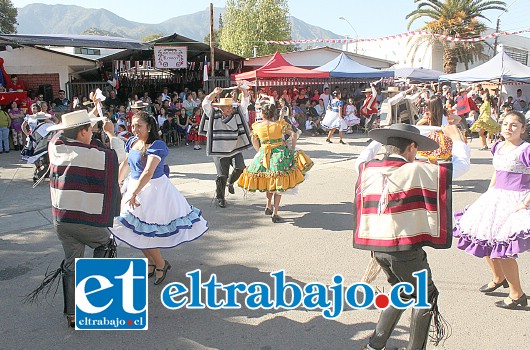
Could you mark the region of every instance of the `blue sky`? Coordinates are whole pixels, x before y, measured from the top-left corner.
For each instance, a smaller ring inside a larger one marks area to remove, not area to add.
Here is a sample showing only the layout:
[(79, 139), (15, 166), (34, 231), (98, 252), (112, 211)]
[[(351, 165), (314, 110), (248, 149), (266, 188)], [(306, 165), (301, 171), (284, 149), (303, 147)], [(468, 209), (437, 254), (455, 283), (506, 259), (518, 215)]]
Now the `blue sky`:
[[(290, 14), (310, 24), (317, 25), (340, 35), (348, 35), (354, 37), (356, 31), (359, 38), (374, 38), (407, 32), (407, 22), (404, 17), (416, 8), (413, 0), (337, 0), (333, 1), (311, 0), (289, 0)], [(145, 23), (159, 23), (170, 18), (185, 14), (193, 13), (208, 8), (211, 2), (216, 7), (225, 7), (225, 0), (182, 0), (167, 2), (160, 7), (160, 3), (141, 0), (113, 1), (105, 0), (92, 0), (88, 2), (81, 3), (77, 0), (44, 1), (38, 2), (49, 4), (55, 4), (76, 5), (88, 8), (104, 8), (117, 14), (125, 19)], [(497, 17), (501, 15), (501, 30), (511, 31), (524, 29), (530, 27), (530, 0), (505, 0), (509, 8), (508, 12), (502, 14), (498, 11), (490, 11), (485, 14), (492, 22), (486, 24), (494, 28)], [(16, 7), (23, 7), (34, 2), (24, 0), (11, 0)], [(346, 21), (338, 19), (339, 15), (345, 17), (351, 24), (354, 29), (353, 31)], [(422, 25), (421, 21), (416, 21), (411, 28), (415, 29)], [(529, 32), (524, 36), (530, 36)]]

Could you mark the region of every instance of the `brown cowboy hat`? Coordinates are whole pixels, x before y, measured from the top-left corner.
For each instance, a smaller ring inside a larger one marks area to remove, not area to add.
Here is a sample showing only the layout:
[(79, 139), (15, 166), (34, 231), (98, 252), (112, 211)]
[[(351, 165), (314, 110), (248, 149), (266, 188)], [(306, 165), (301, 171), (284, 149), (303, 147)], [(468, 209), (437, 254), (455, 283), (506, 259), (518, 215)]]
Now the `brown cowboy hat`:
[(421, 135), (419, 129), (414, 126), (408, 124), (400, 123), (396, 123), (387, 128), (374, 129), (369, 132), (368, 135), (372, 139), (381, 143), (384, 145), (388, 144), (388, 138), (393, 137), (397, 137), (407, 139), (415, 142), (419, 151), (432, 151), (438, 149), (440, 146), (436, 141), (425, 136)]

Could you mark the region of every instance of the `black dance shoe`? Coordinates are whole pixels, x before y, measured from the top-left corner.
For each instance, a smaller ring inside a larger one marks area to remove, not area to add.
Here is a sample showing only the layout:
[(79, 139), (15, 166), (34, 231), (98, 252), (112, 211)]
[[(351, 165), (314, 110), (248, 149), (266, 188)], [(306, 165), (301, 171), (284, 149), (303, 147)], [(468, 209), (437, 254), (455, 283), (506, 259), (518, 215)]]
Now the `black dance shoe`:
[(228, 192), (231, 194), (235, 194), (234, 184), (228, 184)]
[(265, 215), (268, 215), (269, 216), (273, 214), (273, 210), (270, 208), (266, 208), (265, 211)]
[(162, 283), (166, 276), (167, 272), (171, 267), (171, 266), (167, 260), (165, 260), (165, 264), (163, 268), (161, 269), (155, 269), (155, 271), (158, 271), (163, 273), (161, 277), (156, 277), (154, 283), (156, 285)]
[(494, 285), (493, 287), (489, 287), (489, 284), (486, 284), (479, 288), (479, 291), (485, 293), (489, 293), (494, 291), (501, 287), (507, 288), (509, 287), (508, 283), (506, 279), (503, 280), (503, 281), (499, 283), (494, 282), (493, 281)]
[(273, 223), (277, 223), (281, 222), (281, 217), (280, 217), (277, 215), (273, 215), (272, 217), (272, 221)]
[(226, 206), (226, 202), (224, 198), (219, 198), (217, 199), (218, 203), (218, 206), (222, 208), (225, 208)]
[(528, 306), (528, 302), (526, 294), (523, 294), (522, 296), (515, 300), (508, 297), (511, 301), (509, 304), (506, 304), (504, 300), (498, 301), (494, 305), (500, 308), (509, 309), (515, 310), (516, 309), (522, 309)]
[(149, 278), (153, 277), (155, 273), (156, 265), (148, 264), (148, 268), (153, 267), (154, 267), (153, 271), (149, 272), (148, 270), (148, 278)]

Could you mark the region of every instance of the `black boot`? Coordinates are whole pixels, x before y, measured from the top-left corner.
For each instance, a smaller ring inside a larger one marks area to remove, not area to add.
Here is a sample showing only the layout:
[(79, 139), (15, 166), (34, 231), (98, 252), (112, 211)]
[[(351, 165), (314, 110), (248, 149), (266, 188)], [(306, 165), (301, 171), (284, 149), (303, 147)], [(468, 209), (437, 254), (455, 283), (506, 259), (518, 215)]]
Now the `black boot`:
[(390, 337), (404, 310), (397, 309), (391, 306), (390, 306), (382, 312), (379, 320), (377, 324), (374, 332), (370, 338), (369, 343), (370, 346), (377, 349), (381, 349), (385, 347), (387, 342)]
[(216, 197), (219, 207), (223, 208), (226, 207), (225, 194), (225, 189), (227, 181), (226, 177), (224, 176), (218, 176), (216, 179)]
[(239, 178), (243, 172), (243, 169), (241, 169), (235, 168), (228, 178), (228, 192), (231, 194), (235, 194), (234, 185), (234, 184)]
[(114, 238), (110, 238), (107, 244), (100, 246), (95, 248), (93, 254), (93, 258), (114, 258), (117, 256), (116, 245)]
[(64, 312), (67, 318), (67, 323), (69, 328), (75, 328), (75, 271), (67, 271), (63, 269), (62, 277), (63, 287)]

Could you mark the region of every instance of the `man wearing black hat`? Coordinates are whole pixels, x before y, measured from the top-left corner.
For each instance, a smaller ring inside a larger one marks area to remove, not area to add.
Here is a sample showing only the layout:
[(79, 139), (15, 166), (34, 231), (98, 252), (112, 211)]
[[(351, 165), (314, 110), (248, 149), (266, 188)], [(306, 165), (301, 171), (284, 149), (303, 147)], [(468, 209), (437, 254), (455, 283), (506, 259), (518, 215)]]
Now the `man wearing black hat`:
[[(388, 282), (392, 285), (402, 282), (408, 282), (415, 286), (416, 280), (412, 273), (423, 270), (427, 270), (427, 287), (428, 301), (431, 305), (430, 309), (413, 309), (411, 318), (409, 343), (406, 350), (425, 349), (432, 316), (436, 330), (434, 342), (439, 342), (444, 335), (437, 307), (438, 292), (432, 280), (431, 272), (423, 246), (428, 246), (438, 249), (448, 249), (452, 244), (452, 225), (451, 186), (452, 180), (466, 172), (470, 167), (469, 148), (463, 141), (462, 136), (456, 126), (442, 127), (443, 133), (453, 141), (452, 163), (431, 164), (414, 160), (418, 151), (431, 151), (440, 147), (437, 142), (420, 134), (419, 130), (411, 125), (398, 123), (383, 129), (376, 129), (369, 132), (369, 137), (374, 140), (359, 156), (356, 162), (359, 170), (354, 207), (354, 235), (353, 244), (354, 248), (372, 251), (372, 256), (387, 276)], [(388, 306), (382, 313), (373, 334), (364, 349), (384, 349), (392, 332), (404, 310)], [(373, 159), (382, 145), (386, 145), (386, 155), (382, 160)], [(417, 299), (415, 293), (401, 295), (402, 300)]]

